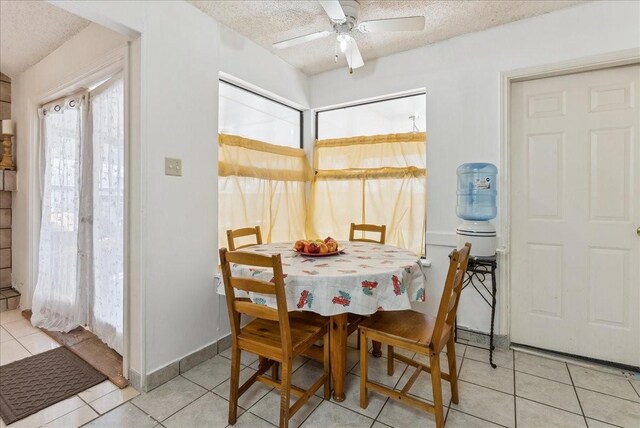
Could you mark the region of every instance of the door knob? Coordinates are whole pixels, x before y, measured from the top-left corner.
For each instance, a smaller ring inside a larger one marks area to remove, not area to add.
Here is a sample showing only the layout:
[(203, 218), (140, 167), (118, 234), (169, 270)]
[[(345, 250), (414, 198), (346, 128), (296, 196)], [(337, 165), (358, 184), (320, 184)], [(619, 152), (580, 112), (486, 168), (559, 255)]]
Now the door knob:
[(637, 235), (640, 236), (640, 227), (638, 227), (636, 233), (637, 231)]

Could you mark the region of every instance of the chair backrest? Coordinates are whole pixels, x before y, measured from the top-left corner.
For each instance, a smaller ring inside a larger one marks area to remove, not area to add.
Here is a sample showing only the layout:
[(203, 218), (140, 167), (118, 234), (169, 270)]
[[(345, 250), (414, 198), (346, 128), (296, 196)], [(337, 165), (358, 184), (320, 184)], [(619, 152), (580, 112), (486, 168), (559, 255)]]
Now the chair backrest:
[[(386, 237), (386, 226), (381, 224), (381, 226), (369, 224), (357, 224), (351, 223), (350, 228), (349, 241), (368, 242), (384, 244)], [(380, 232), (380, 239), (376, 240), (365, 238), (355, 238), (355, 231), (370, 232)]]
[[(219, 251), (226, 299), (233, 341), (237, 343), (240, 332), (240, 319), (239, 314), (244, 314), (253, 317), (279, 322), (283, 354), (290, 355), (292, 350), (288, 312), (284, 287), (284, 279), (280, 254), (270, 256), (266, 256), (239, 251), (231, 252), (224, 248)], [(273, 272), (272, 283), (250, 277), (237, 277), (232, 275), (231, 264), (256, 267), (271, 268)], [(265, 305), (257, 304), (245, 298), (238, 298), (234, 295), (236, 290), (271, 295), (275, 295), (277, 309)]]
[(439, 351), (445, 344), (448, 337), (443, 337), (443, 331), (447, 328), (450, 333), (453, 329), (457, 310), (470, 254), (471, 244), (467, 242), (462, 249), (453, 251), (450, 256), (450, 263), (447, 276), (438, 311), (431, 341), (431, 347)]
[[(256, 226), (254, 227), (250, 227), (233, 230), (227, 230), (227, 235), (228, 245), (229, 251), (233, 251), (255, 245), (263, 244), (260, 226)], [(251, 243), (243, 245), (235, 246), (235, 239), (242, 237), (249, 236), (254, 234), (256, 238), (256, 244)]]

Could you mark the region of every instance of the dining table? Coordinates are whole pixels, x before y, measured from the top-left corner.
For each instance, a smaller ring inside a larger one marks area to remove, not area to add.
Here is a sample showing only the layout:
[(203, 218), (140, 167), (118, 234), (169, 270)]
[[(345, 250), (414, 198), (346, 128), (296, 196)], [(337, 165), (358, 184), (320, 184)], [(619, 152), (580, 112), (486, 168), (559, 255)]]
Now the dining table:
[[(365, 242), (349, 242), (339, 246), (340, 252), (327, 256), (314, 256), (304, 255), (293, 250), (293, 242), (261, 244), (247, 247), (241, 251), (265, 255), (281, 254), (288, 311), (310, 311), (329, 318), (330, 352), (334, 400), (343, 402), (346, 370), (348, 314), (371, 315), (379, 311), (410, 310), (412, 302), (426, 302), (425, 286), (426, 279), (419, 256), (408, 250), (390, 245)], [(251, 277), (271, 282), (273, 274), (271, 269), (237, 265), (231, 265), (232, 276)], [(236, 289), (236, 297), (250, 298), (252, 302), (276, 308), (275, 296), (247, 292)], [(220, 282), (216, 291), (224, 295), (224, 285)]]

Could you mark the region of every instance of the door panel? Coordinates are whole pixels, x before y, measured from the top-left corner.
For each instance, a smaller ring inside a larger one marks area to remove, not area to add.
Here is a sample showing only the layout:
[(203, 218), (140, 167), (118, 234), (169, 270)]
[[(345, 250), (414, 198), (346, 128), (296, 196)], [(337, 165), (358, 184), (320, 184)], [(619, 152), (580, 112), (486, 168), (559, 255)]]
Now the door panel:
[(536, 292), (532, 293), (530, 314), (534, 315), (562, 319), (562, 291), (558, 284), (562, 284), (563, 276), (563, 247), (558, 245), (529, 244), (529, 250), (528, 257), (530, 261), (529, 266), (529, 278)]
[(590, 165), (590, 220), (606, 220), (613, 221), (618, 220), (629, 221), (628, 208), (630, 184), (630, 160), (629, 151), (631, 128), (619, 128), (617, 129), (605, 129), (595, 130), (590, 133), (591, 152)]
[(635, 232), (640, 223), (640, 74), (640, 66), (635, 65), (515, 83), (511, 86), (511, 132), (510, 136), (511, 166), (511, 337), (513, 342), (640, 367), (640, 238)]
[(527, 165), (529, 189), (528, 205), (529, 205), (529, 217), (541, 217), (561, 219), (562, 215), (563, 171), (562, 151), (563, 147), (563, 133), (550, 133), (549, 134), (531, 135), (528, 139), (528, 161)]
[(604, 327), (611, 326), (629, 328), (629, 312), (626, 303), (629, 293), (629, 251), (603, 248), (590, 248), (589, 261), (590, 274), (589, 279), (589, 323), (600, 324)]

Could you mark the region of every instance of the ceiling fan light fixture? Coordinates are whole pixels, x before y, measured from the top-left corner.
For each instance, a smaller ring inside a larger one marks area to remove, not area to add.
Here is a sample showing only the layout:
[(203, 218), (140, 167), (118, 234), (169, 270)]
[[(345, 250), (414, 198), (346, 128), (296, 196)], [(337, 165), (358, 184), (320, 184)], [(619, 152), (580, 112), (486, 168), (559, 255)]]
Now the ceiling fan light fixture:
[(337, 40), (339, 43), (340, 49), (342, 53), (344, 53), (348, 47), (348, 43), (352, 40), (352, 38), (349, 34), (343, 33), (341, 33), (337, 35)]

